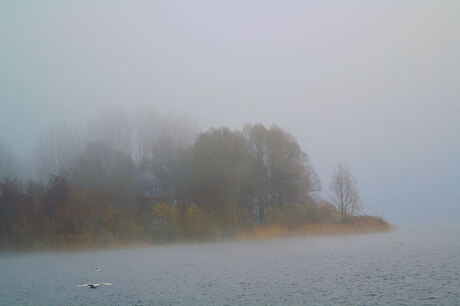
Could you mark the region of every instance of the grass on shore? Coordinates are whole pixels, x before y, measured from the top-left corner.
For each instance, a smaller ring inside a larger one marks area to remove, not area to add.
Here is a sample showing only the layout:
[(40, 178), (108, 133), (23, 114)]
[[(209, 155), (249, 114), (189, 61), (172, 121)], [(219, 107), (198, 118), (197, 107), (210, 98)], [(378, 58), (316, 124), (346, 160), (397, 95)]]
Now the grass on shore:
[(291, 227), (283, 225), (259, 225), (250, 229), (238, 230), (235, 235), (235, 238), (240, 239), (263, 239), (294, 236), (320, 236), (343, 235), (389, 232), (396, 228), (382, 218), (370, 216), (359, 216), (357, 217), (351, 217), (335, 223), (308, 223), (295, 227)]
[(295, 226), (291, 226), (280, 224), (271, 224), (255, 225), (247, 228), (234, 230), (233, 234), (224, 236), (216, 233), (205, 238), (197, 240), (184, 239), (180, 239), (172, 241), (153, 241), (145, 237), (138, 237), (127, 241), (123, 241), (112, 235), (105, 236), (100, 239), (96, 240), (87, 235), (63, 235), (20, 243), (20, 245), (11, 246), (10, 250), (47, 252), (48, 251), (62, 251), (93, 250), (125, 248), (146, 247), (157, 245), (165, 245), (175, 243), (183, 243), (231, 240), (254, 240), (287, 237), (318, 236), (345, 235), (390, 232), (396, 228), (382, 218), (371, 216), (359, 216), (345, 218), (340, 221), (332, 223), (306, 223)]

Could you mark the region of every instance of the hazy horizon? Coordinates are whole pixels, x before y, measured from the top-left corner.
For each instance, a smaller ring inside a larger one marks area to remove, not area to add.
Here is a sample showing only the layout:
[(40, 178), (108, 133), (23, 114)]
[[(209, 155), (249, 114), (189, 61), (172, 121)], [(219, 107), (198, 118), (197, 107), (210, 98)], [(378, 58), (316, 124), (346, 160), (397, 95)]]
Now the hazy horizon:
[(308, 154), (325, 191), (338, 161), (349, 165), (356, 180), (364, 205), (364, 213), (382, 216), (397, 226), (457, 226), (460, 219), (460, 63), (460, 4), (453, 1), (416, 1), (372, 3), (364, 1), (318, 3), (303, 1), (278, 2), (266, 1), (219, 3), (204, 1), (190, 3), (168, 2), (84, 2), (25, 1), (0, 3), (0, 140), (11, 146), (19, 156), (25, 158), (37, 139), (47, 128), (62, 122), (82, 123), (107, 109), (120, 108), (137, 109), (150, 108), (160, 112), (184, 115), (195, 121), (203, 131), (212, 126), (239, 129), (246, 123), (276, 124), (294, 135)]

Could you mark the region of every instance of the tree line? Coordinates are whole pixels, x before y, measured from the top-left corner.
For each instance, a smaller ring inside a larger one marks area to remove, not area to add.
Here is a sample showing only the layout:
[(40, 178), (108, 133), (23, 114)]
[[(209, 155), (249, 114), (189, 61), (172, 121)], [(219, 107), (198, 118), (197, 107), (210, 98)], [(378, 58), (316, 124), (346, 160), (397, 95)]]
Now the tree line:
[(192, 122), (180, 117), (165, 117), (153, 112), (134, 113), (112, 112), (96, 118), (87, 125), (86, 133), (60, 125), (44, 134), (34, 151), (35, 178), (26, 180), (14, 177), (13, 156), (0, 148), (0, 209), (0, 247), (21, 247), (88, 246), (160, 241), (195, 240), (233, 236), (236, 231), (262, 225), (275, 224), (293, 228), (309, 223), (324, 223), (343, 222), (359, 212), (359, 199), (355, 183), (348, 168), (339, 164), (330, 186), (331, 196), (329, 201), (319, 197), (320, 185), (319, 180), (307, 156), (292, 135), (275, 125), (267, 127), (261, 124), (247, 124), (240, 131), (227, 128), (211, 129), (200, 133)]

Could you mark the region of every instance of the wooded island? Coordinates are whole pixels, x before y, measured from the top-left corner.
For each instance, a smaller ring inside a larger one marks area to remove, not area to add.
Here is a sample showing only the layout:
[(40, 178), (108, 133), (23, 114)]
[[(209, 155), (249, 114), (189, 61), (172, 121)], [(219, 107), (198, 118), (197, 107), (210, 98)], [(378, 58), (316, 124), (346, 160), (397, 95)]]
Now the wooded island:
[(27, 249), (47, 249), (125, 246), (160, 242), (193, 241), (232, 238), (255, 238), (294, 235), (312, 235), (390, 231), (390, 225), (382, 218), (359, 215), (361, 205), (355, 181), (348, 167), (338, 164), (328, 189), (327, 199), (320, 196), (321, 186), (307, 155), (301, 148), (294, 137), (276, 125), (268, 128), (261, 124), (247, 125), (241, 130), (231, 130), (227, 128), (212, 129), (199, 133), (190, 121), (147, 113), (139, 114), (107, 113), (90, 122), (83, 132), (63, 126), (56, 127), (43, 136), (33, 152), (33, 164), (37, 174), (26, 179), (14, 171), (15, 158), (0, 148), (0, 248)]

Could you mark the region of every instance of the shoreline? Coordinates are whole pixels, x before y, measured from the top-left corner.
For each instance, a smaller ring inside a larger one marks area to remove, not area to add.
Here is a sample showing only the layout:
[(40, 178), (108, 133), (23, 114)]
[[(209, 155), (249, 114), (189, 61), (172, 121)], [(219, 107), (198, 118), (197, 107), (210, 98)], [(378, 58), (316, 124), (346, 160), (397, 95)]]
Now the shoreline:
[(40, 253), (63, 252), (98, 251), (143, 248), (168, 246), (172, 246), (182, 244), (192, 245), (204, 243), (208, 243), (238, 241), (253, 241), (285, 238), (308, 237), (343, 236), (365, 234), (388, 233), (396, 230), (396, 226), (391, 225), (381, 218), (371, 217), (373, 221), (377, 220), (381, 223), (362, 223), (359, 219), (364, 217), (353, 217), (358, 219), (358, 221), (335, 223), (308, 223), (297, 226), (291, 226), (274, 224), (262, 225), (256, 225), (243, 229), (238, 229), (231, 235), (226, 236), (220, 235), (199, 239), (178, 239), (174, 241), (151, 241), (139, 239), (138, 241), (97, 241), (81, 243), (69, 243), (65, 241), (37, 241), (32, 245), (27, 245), (0, 249), (0, 255), (11, 254), (25, 254)]
[(360, 227), (352, 224), (327, 223), (325, 224), (306, 224), (294, 229), (290, 229), (284, 226), (273, 225), (259, 226), (249, 231), (245, 231), (237, 232), (234, 238), (238, 240), (258, 240), (276, 238), (303, 237), (314, 237), (335, 236), (356, 235), (363, 234), (386, 233), (392, 232), (396, 230), (396, 227), (391, 225), (387, 228)]

